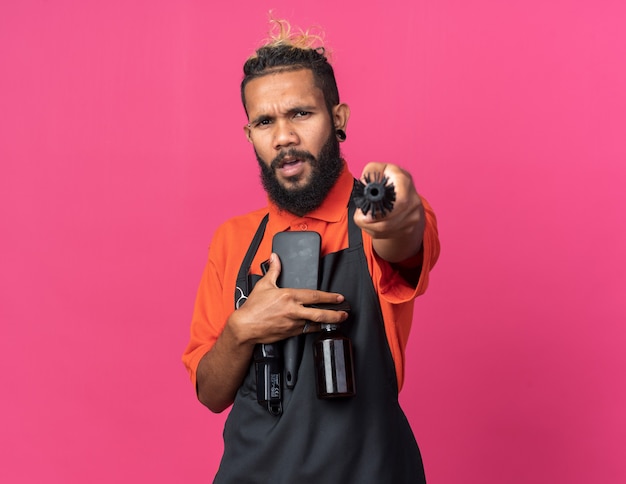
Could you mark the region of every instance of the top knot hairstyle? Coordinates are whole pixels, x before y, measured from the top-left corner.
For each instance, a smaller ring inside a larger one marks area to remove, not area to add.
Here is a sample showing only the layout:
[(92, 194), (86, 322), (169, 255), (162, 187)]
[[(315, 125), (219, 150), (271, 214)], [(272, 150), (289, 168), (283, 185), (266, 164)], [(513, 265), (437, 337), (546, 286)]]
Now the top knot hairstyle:
[(321, 43), (321, 36), (302, 31), (292, 33), (290, 24), (284, 20), (271, 19), (272, 26), (269, 39), (246, 61), (243, 67), (244, 75), (241, 85), (241, 97), (244, 108), (246, 110), (245, 87), (250, 80), (273, 73), (309, 69), (313, 73), (315, 85), (322, 90), (327, 108), (331, 113), (333, 107), (339, 103), (339, 95), (333, 69), (327, 58), (326, 50), (323, 46), (315, 44)]

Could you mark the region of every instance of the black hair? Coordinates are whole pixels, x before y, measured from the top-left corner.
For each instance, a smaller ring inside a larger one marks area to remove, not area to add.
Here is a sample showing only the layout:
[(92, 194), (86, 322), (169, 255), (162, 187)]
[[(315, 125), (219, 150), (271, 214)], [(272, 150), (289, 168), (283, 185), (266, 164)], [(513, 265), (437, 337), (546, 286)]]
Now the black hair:
[(308, 69), (313, 73), (315, 85), (321, 89), (324, 95), (325, 103), (331, 114), (333, 107), (339, 104), (339, 95), (333, 68), (328, 61), (323, 47), (313, 48), (301, 48), (285, 43), (277, 43), (264, 46), (257, 49), (256, 54), (247, 60), (243, 67), (244, 77), (241, 83), (241, 97), (244, 108), (246, 110), (245, 91), (246, 84), (253, 79), (272, 73)]

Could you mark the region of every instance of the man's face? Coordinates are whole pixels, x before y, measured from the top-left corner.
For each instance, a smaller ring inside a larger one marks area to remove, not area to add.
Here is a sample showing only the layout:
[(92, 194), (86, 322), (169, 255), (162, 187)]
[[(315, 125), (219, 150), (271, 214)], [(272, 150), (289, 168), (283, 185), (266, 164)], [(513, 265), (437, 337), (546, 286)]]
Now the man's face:
[(251, 81), (245, 87), (246, 106), (250, 122), (245, 128), (248, 139), (252, 143), (260, 165), (263, 184), (271, 199), (281, 208), (302, 216), (320, 206), (337, 179), (343, 166), (331, 116), (325, 104), (323, 92), (315, 85), (313, 75), (309, 69), (269, 74)]

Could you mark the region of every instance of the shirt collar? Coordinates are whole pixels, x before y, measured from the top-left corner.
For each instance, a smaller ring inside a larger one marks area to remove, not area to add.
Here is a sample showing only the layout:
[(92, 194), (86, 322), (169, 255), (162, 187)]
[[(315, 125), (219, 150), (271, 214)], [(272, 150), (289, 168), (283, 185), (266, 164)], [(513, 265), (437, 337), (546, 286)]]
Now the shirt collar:
[(312, 212), (301, 217), (284, 210), (280, 210), (268, 197), (268, 205), (270, 216), (270, 221), (272, 228), (276, 231), (284, 231), (297, 221), (301, 221), (307, 219), (316, 219), (330, 223), (339, 221), (345, 215), (348, 204), (353, 188), (354, 182), (354, 178), (344, 161), (344, 167), (337, 181), (328, 194), (322, 205)]

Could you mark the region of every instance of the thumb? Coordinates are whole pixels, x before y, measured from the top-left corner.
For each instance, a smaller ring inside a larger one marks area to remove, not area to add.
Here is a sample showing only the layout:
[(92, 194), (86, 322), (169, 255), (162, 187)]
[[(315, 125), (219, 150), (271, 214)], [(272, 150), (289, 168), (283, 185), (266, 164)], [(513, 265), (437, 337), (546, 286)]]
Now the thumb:
[(280, 274), (281, 270), (281, 263), (279, 258), (276, 253), (272, 253), (269, 260), (269, 267), (265, 275), (268, 280), (275, 285)]

